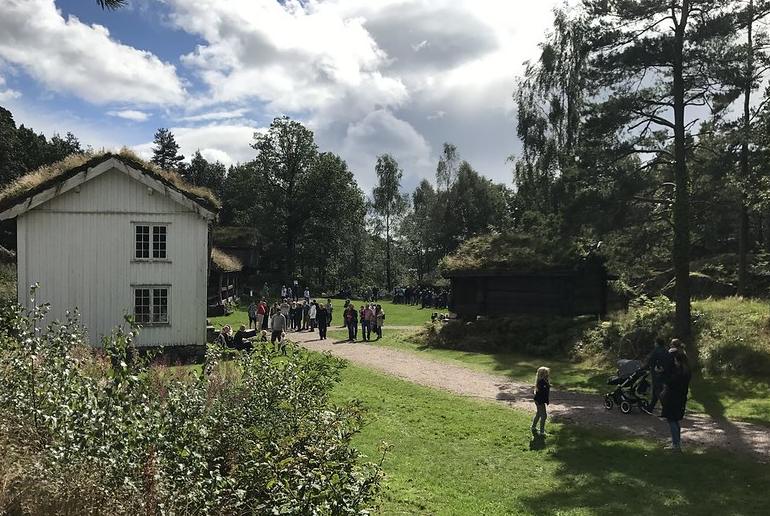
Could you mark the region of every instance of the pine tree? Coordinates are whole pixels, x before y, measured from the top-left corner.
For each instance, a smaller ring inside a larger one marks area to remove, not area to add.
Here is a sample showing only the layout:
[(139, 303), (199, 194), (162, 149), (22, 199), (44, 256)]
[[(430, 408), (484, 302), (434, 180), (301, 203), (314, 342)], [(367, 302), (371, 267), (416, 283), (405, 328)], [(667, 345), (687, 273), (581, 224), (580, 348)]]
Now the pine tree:
[(152, 163), (157, 165), (164, 170), (178, 170), (182, 167), (182, 163), (184, 159), (183, 155), (178, 154), (179, 146), (176, 142), (173, 134), (167, 128), (160, 128), (154, 135), (154, 143)]
[(690, 175), (687, 156), (692, 152), (694, 140), (691, 130), (695, 124), (690, 113), (693, 108), (709, 108), (724, 92), (725, 86), (721, 76), (729, 66), (724, 62), (731, 59), (732, 13), (721, 0), (626, 0), (615, 2), (603, 0), (584, 0), (595, 40), (591, 60), (592, 69), (603, 89), (605, 100), (596, 106), (602, 123), (615, 127), (615, 135), (624, 135), (625, 140), (619, 154), (644, 156), (650, 160), (650, 164), (666, 168), (672, 172), (674, 189), (672, 203), (673, 247), (671, 253), (675, 278), (675, 332), (683, 339), (691, 336), (690, 273), (691, 238)]

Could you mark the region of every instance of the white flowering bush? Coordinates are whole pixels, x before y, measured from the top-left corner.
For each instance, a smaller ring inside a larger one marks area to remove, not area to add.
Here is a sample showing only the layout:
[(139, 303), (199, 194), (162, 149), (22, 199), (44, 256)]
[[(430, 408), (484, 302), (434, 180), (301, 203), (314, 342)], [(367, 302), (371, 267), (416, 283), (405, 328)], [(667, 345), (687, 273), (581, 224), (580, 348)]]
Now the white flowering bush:
[(130, 324), (105, 339), (102, 353), (86, 348), (76, 314), (41, 329), (38, 325), (49, 308), (43, 305), (26, 312), (17, 307), (3, 306), (0, 317), (0, 514), (367, 514), (380, 487), (380, 464), (365, 463), (349, 442), (362, 425), (362, 409), (357, 403), (332, 407), (328, 397), (344, 364), (335, 358), (295, 349), (285, 358), (266, 348), (237, 354), (232, 360), (224, 361), (221, 349), (209, 348), (203, 369), (155, 367), (132, 346), (135, 331)]

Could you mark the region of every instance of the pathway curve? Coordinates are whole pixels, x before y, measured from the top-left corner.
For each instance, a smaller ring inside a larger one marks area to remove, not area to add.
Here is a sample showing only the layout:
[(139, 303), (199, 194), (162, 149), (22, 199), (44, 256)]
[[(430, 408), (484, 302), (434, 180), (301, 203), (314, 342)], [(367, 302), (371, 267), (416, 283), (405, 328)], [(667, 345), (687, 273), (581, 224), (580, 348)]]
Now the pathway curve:
[[(289, 333), (288, 338), (313, 351), (326, 351), (360, 365), (395, 376), (414, 383), (440, 389), (464, 396), (497, 401), (516, 408), (533, 411), (532, 386), (511, 381), (505, 377), (495, 376), (443, 361), (439, 361), (391, 348), (359, 343), (350, 343), (332, 335), (325, 341), (318, 340), (317, 333)], [(571, 422), (586, 426), (603, 426), (640, 436), (662, 440), (670, 434), (665, 420), (635, 411), (628, 415), (623, 414), (616, 408), (607, 412), (599, 395), (552, 390), (549, 415), (562, 422)], [(770, 462), (770, 429), (759, 425), (715, 419), (703, 414), (688, 414), (683, 423), (683, 436), (686, 443), (719, 448), (753, 455), (762, 462)]]

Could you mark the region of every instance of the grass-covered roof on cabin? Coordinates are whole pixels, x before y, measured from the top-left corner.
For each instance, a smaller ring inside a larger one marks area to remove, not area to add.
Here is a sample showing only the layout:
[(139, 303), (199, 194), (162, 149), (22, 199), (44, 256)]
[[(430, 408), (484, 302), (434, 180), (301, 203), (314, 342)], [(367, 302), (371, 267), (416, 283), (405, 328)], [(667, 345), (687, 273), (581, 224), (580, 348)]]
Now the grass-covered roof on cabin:
[(257, 231), (254, 227), (238, 226), (218, 226), (213, 229), (213, 239), (214, 245), (221, 247), (253, 247), (258, 245), (258, 236)]
[(239, 259), (222, 251), (214, 246), (211, 252), (211, 260), (214, 269), (221, 272), (238, 272), (243, 269), (243, 265)]
[(543, 272), (576, 268), (585, 263), (586, 253), (581, 253), (573, 243), (558, 243), (533, 235), (509, 232), (503, 233), (494, 232), (467, 240), (455, 251), (441, 260), (440, 269), (444, 277), (450, 277), (454, 274), (493, 271), (522, 272)]
[(163, 170), (152, 163), (144, 160), (131, 151), (125, 148), (117, 153), (107, 152), (76, 154), (71, 155), (61, 161), (50, 165), (46, 165), (15, 180), (0, 191), (0, 213), (22, 202), (30, 197), (46, 190), (110, 158), (118, 159), (127, 165), (148, 175), (182, 194), (208, 210), (217, 213), (220, 207), (220, 201), (209, 189), (192, 185), (186, 182), (178, 173)]

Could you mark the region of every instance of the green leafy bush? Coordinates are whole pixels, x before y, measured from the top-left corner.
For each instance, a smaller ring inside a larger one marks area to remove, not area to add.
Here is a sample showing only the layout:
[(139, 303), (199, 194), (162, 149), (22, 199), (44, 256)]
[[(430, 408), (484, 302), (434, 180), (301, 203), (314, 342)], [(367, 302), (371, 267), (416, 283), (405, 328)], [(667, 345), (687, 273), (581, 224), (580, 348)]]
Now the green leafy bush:
[(440, 348), (495, 352), (520, 352), (537, 356), (558, 356), (568, 355), (585, 360), (598, 361), (614, 360), (618, 358), (642, 358), (650, 352), (656, 337), (672, 338), (673, 332), (674, 304), (664, 296), (649, 298), (643, 296), (631, 301), (628, 312), (616, 312), (609, 320), (599, 321), (591, 316), (569, 318), (549, 316), (522, 316), (486, 319), (473, 322), (454, 322), (443, 326), (439, 324), (427, 327), (418, 337), (424, 345)]
[(362, 425), (362, 408), (357, 404), (331, 407), (328, 397), (343, 365), (340, 360), (294, 349), (284, 358), (267, 348), (237, 354), (234, 361), (222, 361), (223, 350), (210, 347), (203, 370), (151, 366), (134, 351), (134, 330), (119, 328), (104, 342), (103, 355), (84, 347), (76, 313), (43, 329), (37, 327), (49, 307), (41, 306), (26, 314), (18, 309), (3, 314), (0, 327), (0, 514), (366, 514), (380, 486), (380, 464), (364, 463), (349, 441)]
[(643, 358), (651, 351), (657, 336), (668, 340), (673, 337), (673, 324), (675, 309), (674, 303), (664, 296), (651, 298), (640, 296), (630, 302), (628, 311), (615, 313), (611, 319), (602, 322), (588, 329), (574, 347), (574, 353), (582, 358), (592, 358), (603, 357), (608, 359), (625, 358)]
[(593, 325), (595, 320), (591, 317), (578, 317), (574, 318), (537, 316), (517, 316), (504, 318), (482, 319), (472, 322), (453, 321), (447, 324), (436, 323), (430, 326), (416, 337), (425, 345), (438, 348), (496, 352), (515, 351), (540, 356), (551, 356), (567, 353), (586, 329)]

